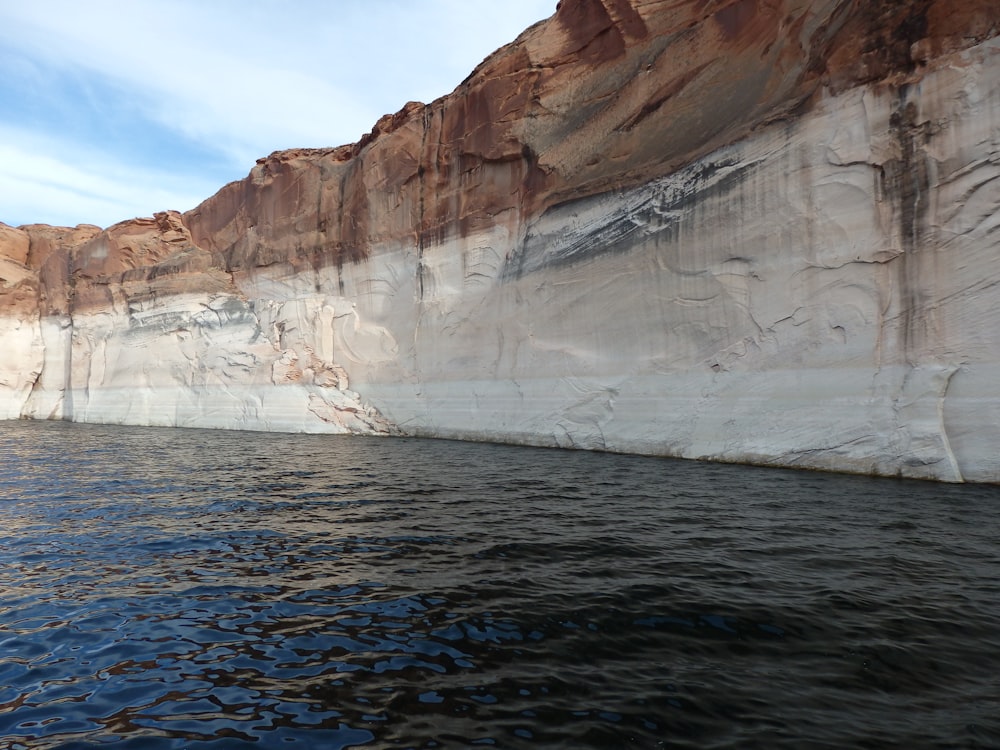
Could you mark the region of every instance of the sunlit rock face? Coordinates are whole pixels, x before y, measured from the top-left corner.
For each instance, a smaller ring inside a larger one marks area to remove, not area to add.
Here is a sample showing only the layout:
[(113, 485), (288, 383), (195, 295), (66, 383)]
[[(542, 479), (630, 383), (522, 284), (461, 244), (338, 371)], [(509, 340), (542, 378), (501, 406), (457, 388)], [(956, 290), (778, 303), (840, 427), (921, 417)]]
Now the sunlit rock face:
[[(318, 432), (392, 433), (396, 430), (352, 389), (347, 372), (330, 359), (329, 346), (321, 343), (337, 312), (320, 297), (293, 301), (251, 300), (237, 286), (223, 259), (195, 246), (180, 214), (170, 212), (148, 219), (126, 222), (102, 232), (93, 226), (68, 230), (45, 227), (3, 228), (4, 250), (0, 264), (5, 315), (0, 320), (4, 356), (0, 379), (0, 412), (7, 418), (65, 419), (88, 422)], [(37, 258), (15, 251), (25, 240)]]
[(585, 448), (963, 481), (1000, 482), (1000, 43), (992, 2), (872, 2), (563, 0), (556, 14), (489, 58), (453, 94), (428, 105), (410, 103), (351, 147), (275, 153), (187, 215), (169, 212), (109, 228), (0, 227), (0, 416), (143, 424), (325, 432), (397, 433)]
[(38, 289), (38, 277), (27, 265), (30, 244), (26, 233), (0, 224), (0, 397), (0, 419), (16, 419), (42, 368), (44, 355), (41, 345), (37, 311)]

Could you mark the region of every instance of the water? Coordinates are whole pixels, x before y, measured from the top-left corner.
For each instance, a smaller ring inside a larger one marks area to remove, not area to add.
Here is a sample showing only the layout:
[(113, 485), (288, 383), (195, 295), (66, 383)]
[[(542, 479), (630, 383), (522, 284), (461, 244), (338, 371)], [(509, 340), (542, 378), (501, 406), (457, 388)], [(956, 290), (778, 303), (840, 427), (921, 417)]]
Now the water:
[(1000, 488), (942, 485), (585, 453), (421, 440), (264, 434), (8, 422), (0, 432), (0, 748), (173, 748), (524, 747), (695, 748), (1000, 747)]

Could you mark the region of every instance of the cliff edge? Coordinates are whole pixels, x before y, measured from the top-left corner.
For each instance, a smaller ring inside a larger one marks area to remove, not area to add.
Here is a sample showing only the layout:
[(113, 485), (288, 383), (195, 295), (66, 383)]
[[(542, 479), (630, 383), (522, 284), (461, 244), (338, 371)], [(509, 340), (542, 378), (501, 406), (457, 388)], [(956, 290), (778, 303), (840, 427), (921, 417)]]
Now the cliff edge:
[(551, 445), (959, 481), (1000, 482), (1000, 231), (1000, 26), (992, 0), (818, 0), (563, 0), (553, 15), (486, 59), (453, 93), (429, 104), (410, 102), (354, 145), (274, 153), (189, 213), (166, 212), (109, 227), (0, 227), (0, 417), (323, 432), (397, 433)]

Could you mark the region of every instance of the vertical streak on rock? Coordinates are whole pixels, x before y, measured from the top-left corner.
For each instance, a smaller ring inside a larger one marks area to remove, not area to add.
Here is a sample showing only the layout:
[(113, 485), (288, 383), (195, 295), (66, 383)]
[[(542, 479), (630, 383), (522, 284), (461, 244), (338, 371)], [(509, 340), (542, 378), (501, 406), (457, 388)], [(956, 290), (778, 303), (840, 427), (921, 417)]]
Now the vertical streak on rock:
[[(69, 286), (68, 293), (66, 318), (64, 330), (65, 342), (64, 346), (65, 358), (63, 385), (63, 413), (62, 417), (64, 421), (73, 421), (74, 415), (73, 370), (73, 334), (74, 330), (73, 317), (76, 296), (75, 281), (70, 267), (67, 272)], [(67, 263), (69, 266), (71, 253), (67, 251)]]
[(339, 292), (341, 296), (345, 295), (345, 285), (343, 275), (344, 256), (343, 239), (343, 225), (344, 197), (346, 186), (346, 181), (348, 170), (341, 170), (340, 175), (339, 186), (337, 198), (337, 221), (338, 223), (335, 248), (336, 266)]
[(944, 381), (937, 404), (937, 414), (940, 434), (944, 451), (953, 473), (953, 480), (959, 482), (965, 481), (957, 458), (952, 448), (946, 429), (945, 412), (946, 398), (949, 387), (954, 376), (960, 368), (954, 367), (944, 376)]
[[(952, 481), (964, 482), (958, 458), (953, 451), (944, 420), (948, 389), (953, 378), (960, 367), (938, 348), (942, 340), (936, 309), (941, 298), (936, 255), (938, 251), (931, 232), (930, 205), (933, 167), (926, 149), (931, 137), (931, 124), (922, 120), (918, 107), (918, 91), (905, 84), (899, 88), (890, 121), (890, 126), (899, 148), (899, 157), (889, 164), (891, 185), (898, 203), (898, 230), (903, 252), (899, 258), (900, 349), (898, 355), (908, 372), (900, 390), (900, 400), (905, 396), (910, 376), (929, 369), (938, 371), (930, 380), (931, 388), (916, 400), (935, 399), (924, 408), (933, 408), (934, 421), (928, 420), (928, 432), (923, 440), (930, 440), (941, 464), (950, 468), (950, 476), (942, 469), (939, 477)], [(918, 416), (915, 423), (903, 418), (903, 424), (917, 436), (920, 430)]]
[(328, 262), (325, 257), (330, 250), (326, 234), (327, 222), (323, 212), (323, 197), (325, 178), (324, 162), (320, 161), (316, 166), (318, 170), (316, 209), (316, 233), (318, 246), (311, 254), (314, 277), (314, 287), (317, 294), (321, 292), (321, 277), (320, 272), (324, 265)]
[(426, 174), (427, 168), (425, 164), (427, 138), (430, 125), (429, 120), (433, 116), (429, 109), (425, 107), (421, 118), (422, 130), (418, 161), (418, 205), (417, 228), (417, 262), (416, 266), (417, 276), (416, 282), (417, 286), (418, 300), (422, 301), (424, 296), (424, 261), (423, 257), (425, 245), (425, 202)]
[[(37, 333), (41, 349), (41, 361), (37, 372), (33, 374), (33, 379), (26, 398), (20, 407), (20, 418), (26, 418), (29, 413), (29, 408), (39, 390), (48, 353), (42, 326), (43, 308), (45, 301), (44, 290), (40, 272), (36, 272), (36, 292), (35, 309)], [(25, 256), (24, 262), (26, 266), (31, 267), (31, 260), (34, 242), (32, 235), (28, 232), (28, 250)]]
[(929, 191), (928, 169), (923, 149), (926, 141), (925, 129), (917, 124), (917, 107), (912, 101), (908, 101), (908, 87), (903, 85), (898, 93), (898, 101), (889, 121), (900, 146), (900, 157), (893, 166), (895, 174), (891, 176), (898, 194), (900, 216), (899, 227), (903, 252), (901, 258), (901, 308), (903, 333), (902, 354), (906, 363), (912, 365), (919, 357), (919, 349), (924, 339), (923, 333), (927, 323), (920, 315), (927, 313), (925, 291), (921, 286), (922, 275), (920, 271), (923, 240), (923, 230), (928, 206), (925, 197)]

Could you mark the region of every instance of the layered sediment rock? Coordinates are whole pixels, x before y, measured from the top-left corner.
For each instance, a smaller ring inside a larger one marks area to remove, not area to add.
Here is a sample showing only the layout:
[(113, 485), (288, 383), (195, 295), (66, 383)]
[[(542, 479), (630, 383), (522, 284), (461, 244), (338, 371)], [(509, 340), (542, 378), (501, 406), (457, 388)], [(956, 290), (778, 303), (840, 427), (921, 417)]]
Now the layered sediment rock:
[(428, 105), (412, 102), (350, 147), (275, 153), (188, 214), (166, 213), (109, 228), (0, 227), (0, 416), (279, 430), (382, 432), (520, 442), (944, 479), (1000, 482), (1000, 269), (1000, 45), (992, 2), (749, 0), (563, 0), (556, 13), (486, 60), (452, 94)]

